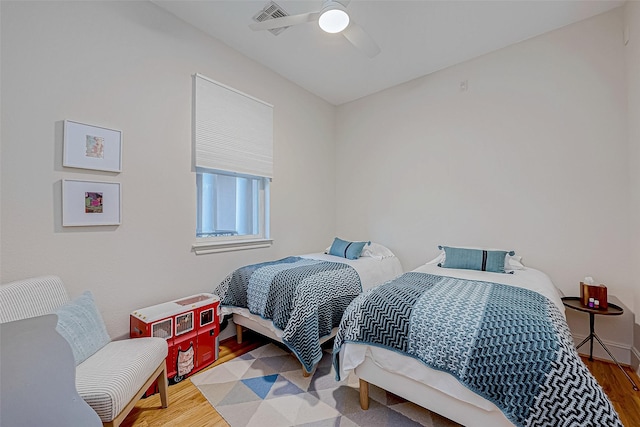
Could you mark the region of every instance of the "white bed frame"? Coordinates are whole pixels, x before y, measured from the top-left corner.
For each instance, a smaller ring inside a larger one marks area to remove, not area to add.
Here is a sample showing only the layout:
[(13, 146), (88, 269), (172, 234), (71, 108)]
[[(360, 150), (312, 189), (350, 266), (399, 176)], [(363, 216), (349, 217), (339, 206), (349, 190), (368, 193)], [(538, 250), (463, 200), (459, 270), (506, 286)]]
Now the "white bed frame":
[[(244, 327), (254, 331), (266, 337), (281, 343), (283, 343), (282, 337), (278, 336), (273, 330), (260, 323), (265, 321), (258, 316), (252, 315), (242, 315), (235, 313), (233, 315), (233, 321), (236, 326), (236, 335), (238, 344), (241, 344), (243, 340), (243, 333), (242, 328)], [(338, 328), (334, 327), (328, 336), (323, 337), (319, 340), (321, 344), (333, 338), (337, 334)], [(312, 372), (307, 372), (303, 366), (301, 366), (304, 378), (310, 376)]]
[(353, 371), (360, 381), (360, 403), (363, 410), (369, 409), (369, 383), (373, 384), (427, 409), (465, 426), (482, 427), (515, 427), (500, 410), (488, 411), (466, 402), (459, 400), (444, 393), (435, 388), (404, 376), (392, 373), (382, 368), (367, 356), (362, 364)]
[[(266, 327), (255, 318), (250, 316), (240, 315), (234, 312), (233, 317), (233, 321), (236, 326), (237, 342), (242, 344), (242, 327), (252, 330), (262, 335), (279, 342), (283, 343), (282, 337), (276, 335), (274, 331)], [(320, 339), (321, 344), (332, 338), (336, 335), (338, 328), (336, 327), (332, 329), (331, 334)]]

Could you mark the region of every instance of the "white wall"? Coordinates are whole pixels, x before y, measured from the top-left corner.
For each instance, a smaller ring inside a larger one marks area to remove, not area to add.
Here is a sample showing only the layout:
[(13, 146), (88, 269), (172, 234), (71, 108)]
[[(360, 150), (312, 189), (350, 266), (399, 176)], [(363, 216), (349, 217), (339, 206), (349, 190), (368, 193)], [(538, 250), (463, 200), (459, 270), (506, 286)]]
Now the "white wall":
[[(129, 313), (135, 309), (198, 292), (209, 291), (233, 269), (241, 265), (293, 254), (322, 251), (330, 242), (334, 232), (334, 107), (172, 16), (150, 2), (1, 2), (2, 81), (1, 243), (2, 283), (43, 273), (61, 276), (73, 297), (88, 289), (93, 291), (112, 337), (128, 334)], [(191, 252), (195, 229), (195, 177), (191, 169), (191, 77), (196, 71), (274, 105), (274, 179), (272, 185), (272, 237), (276, 240), (272, 248), (197, 256)], [(61, 178), (122, 182), (122, 225), (116, 227), (62, 228), (61, 223)], [(123, 173), (117, 174), (62, 168), (62, 121), (67, 119), (123, 130)]]
[[(632, 39), (625, 49), (621, 42), (622, 8), (370, 96), (337, 109), (146, 2), (1, 2), (1, 115), (0, 280), (4, 282), (40, 274), (60, 274), (74, 297), (87, 288), (94, 292), (113, 336), (126, 335), (130, 310), (210, 288), (237, 265), (326, 248), (335, 231), (344, 238), (377, 240), (388, 245), (399, 255), (407, 271), (436, 256), (438, 244), (477, 245), (515, 249), (528, 265), (544, 270), (568, 294), (577, 294), (578, 281), (588, 273), (607, 285), (629, 308), (640, 307), (640, 287), (632, 279), (640, 273), (637, 261), (640, 251), (640, 178), (633, 173), (640, 167), (639, 112), (638, 71), (638, 4), (630, 1), (624, 8)], [(195, 179), (191, 171), (190, 144), (191, 75), (197, 71), (275, 105), (275, 177), (272, 187), (272, 248), (202, 256), (190, 252), (195, 224)], [(123, 188), (123, 225), (116, 227), (71, 229), (61, 227), (60, 179), (121, 181)], [(65, 118), (124, 130), (123, 173), (116, 174), (62, 168), (62, 122)], [(470, 90), (461, 93), (458, 85), (466, 79)], [(636, 324), (636, 348), (640, 347), (640, 326)]]
[[(626, 2), (624, 12), (624, 26), (627, 30), (628, 41), (625, 47), (626, 71), (628, 94), (628, 134), (630, 151), (629, 162), (631, 189), (631, 253), (632, 277), (631, 281), (635, 290), (635, 302), (636, 312), (640, 306), (640, 248), (640, 119), (640, 60), (640, 2)], [(636, 316), (634, 334), (635, 357), (633, 361), (635, 368), (640, 364), (640, 316)]]
[[(631, 268), (627, 123), (627, 98), (622, 37), (622, 8), (520, 43), (339, 107), (337, 113), (337, 234), (354, 239), (369, 239), (384, 242), (399, 255), (406, 270), (413, 269), (438, 255), (437, 245), (467, 245), (511, 249), (523, 256), (524, 264), (545, 271), (567, 295), (577, 295), (580, 280), (588, 275), (607, 285), (610, 291), (633, 309), (634, 285)], [(468, 91), (459, 90), (462, 81), (468, 81)]]

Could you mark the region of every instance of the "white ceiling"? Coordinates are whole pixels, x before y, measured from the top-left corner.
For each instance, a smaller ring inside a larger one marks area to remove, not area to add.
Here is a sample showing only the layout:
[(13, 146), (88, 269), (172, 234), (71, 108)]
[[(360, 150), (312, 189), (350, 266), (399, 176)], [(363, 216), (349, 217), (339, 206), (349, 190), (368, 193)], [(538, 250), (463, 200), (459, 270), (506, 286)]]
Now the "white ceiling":
[[(276, 36), (267, 31), (254, 31), (249, 28), (253, 18), (270, 0), (217, 0), (213, 1), (167, 0), (151, 0), (157, 5), (322, 98), (336, 106), (538, 35), (596, 15), (622, 5), (625, 1), (559, 0), (443, 1), (421, 0), (406, 1), (394, 0), (352, 0), (347, 8), (350, 15), (380, 46), (382, 53), (370, 59), (348, 42), (341, 34), (325, 34), (315, 22), (290, 27)], [(322, 5), (322, 0), (275, 0), (290, 15), (318, 11)]]

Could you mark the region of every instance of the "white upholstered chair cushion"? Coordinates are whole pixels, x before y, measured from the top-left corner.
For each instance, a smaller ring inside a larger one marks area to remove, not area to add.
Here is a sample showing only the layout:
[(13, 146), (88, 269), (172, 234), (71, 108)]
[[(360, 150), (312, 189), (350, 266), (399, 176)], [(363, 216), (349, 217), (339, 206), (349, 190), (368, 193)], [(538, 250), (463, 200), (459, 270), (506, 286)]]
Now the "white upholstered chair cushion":
[(65, 303), (69, 302), (69, 298), (66, 290), (60, 278), (53, 276), (44, 276), (13, 282), (0, 287), (0, 323), (5, 323), (48, 314), (54, 311)]
[[(76, 387), (79, 394), (98, 414), (103, 422), (108, 422), (114, 419), (166, 358), (168, 351), (168, 347), (165, 340), (161, 338), (138, 338), (111, 342), (76, 367)], [(122, 360), (127, 361), (127, 366), (123, 366)]]

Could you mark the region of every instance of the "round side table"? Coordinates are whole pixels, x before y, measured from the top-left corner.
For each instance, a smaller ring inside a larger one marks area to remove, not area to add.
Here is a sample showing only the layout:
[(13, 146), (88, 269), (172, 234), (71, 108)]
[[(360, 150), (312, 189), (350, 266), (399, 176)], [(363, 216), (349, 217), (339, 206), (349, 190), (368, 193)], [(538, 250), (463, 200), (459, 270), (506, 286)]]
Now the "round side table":
[(626, 377), (631, 383), (635, 391), (639, 391), (638, 387), (633, 380), (627, 373), (609, 350), (595, 332), (594, 326), (595, 322), (595, 315), (603, 315), (612, 316), (621, 315), (625, 312), (622, 308), (615, 304), (609, 303), (606, 309), (599, 308), (597, 309), (584, 306), (581, 301), (580, 297), (563, 297), (562, 300), (563, 304), (568, 308), (579, 311), (589, 313), (590, 333), (581, 343), (576, 346), (576, 351), (588, 341), (590, 342), (590, 347), (589, 360), (593, 361), (593, 340), (595, 338), (616, 364)]

